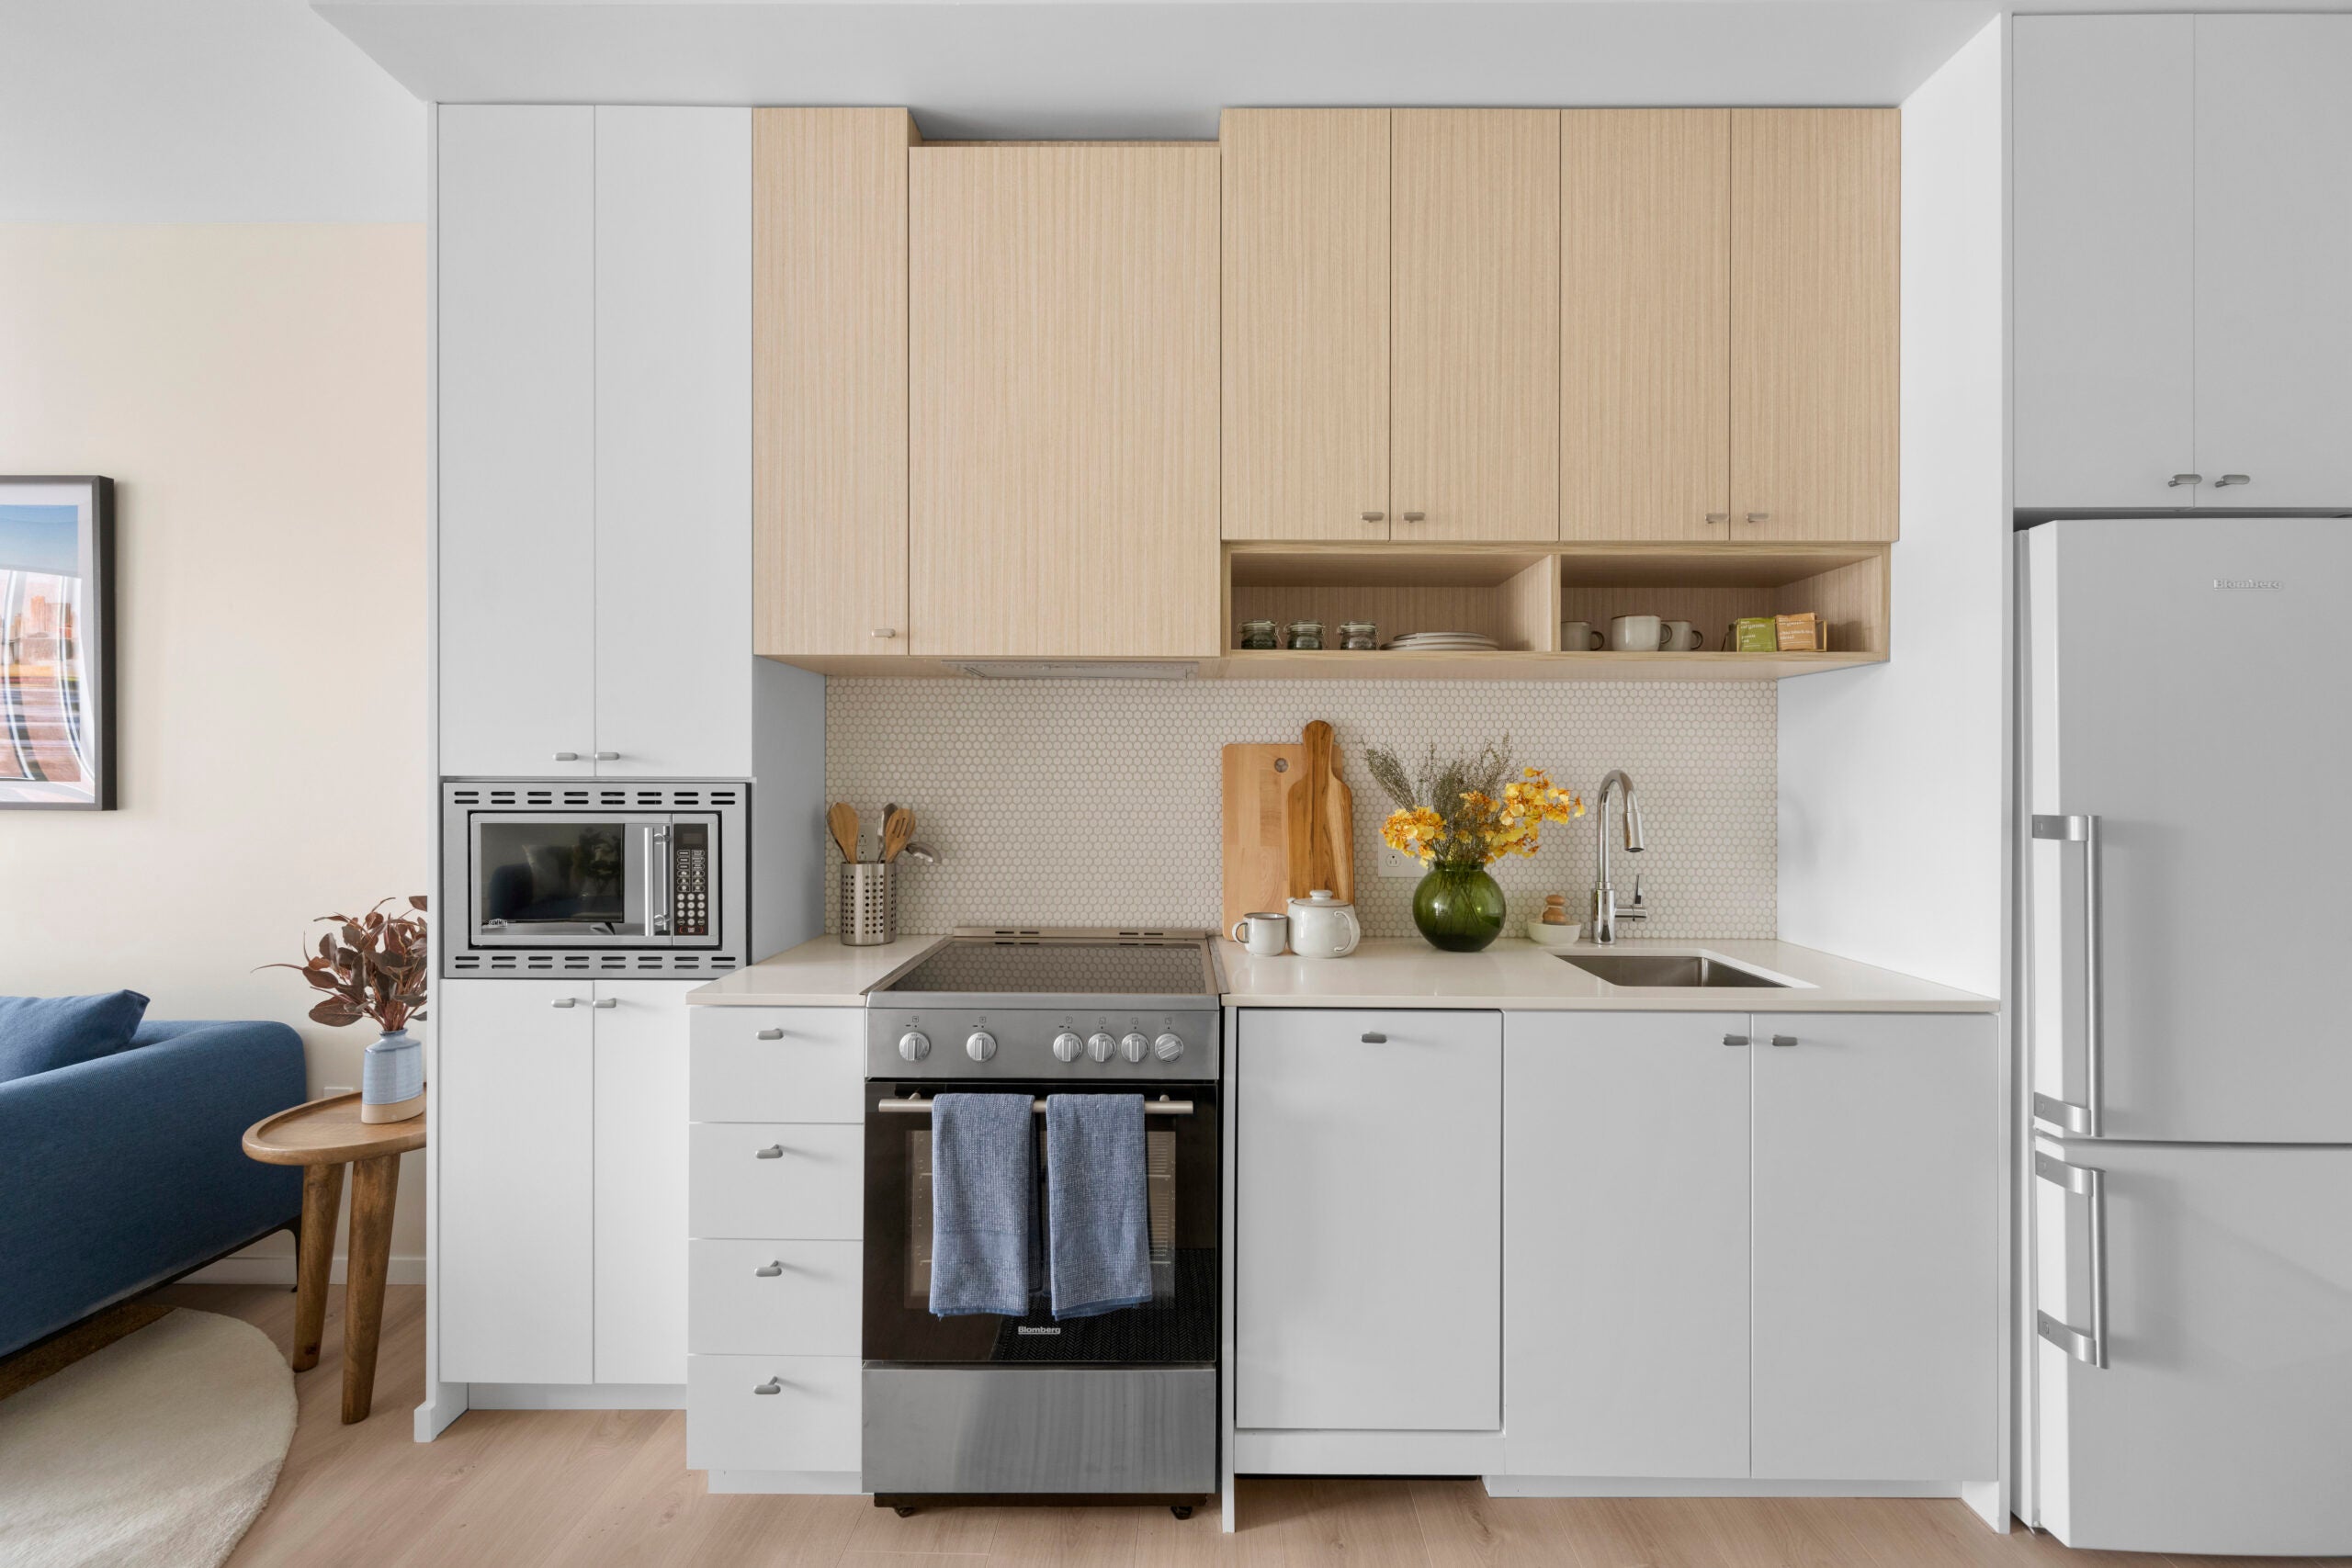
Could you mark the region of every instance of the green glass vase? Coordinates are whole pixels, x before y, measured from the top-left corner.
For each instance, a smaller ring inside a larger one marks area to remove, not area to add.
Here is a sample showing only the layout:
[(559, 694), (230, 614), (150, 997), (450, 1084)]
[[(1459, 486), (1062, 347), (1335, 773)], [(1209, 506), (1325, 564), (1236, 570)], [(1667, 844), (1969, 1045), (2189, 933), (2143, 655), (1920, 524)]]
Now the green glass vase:
[(1504, 929), (1506, 910), (1503, 890), (1479, 862), (1438, 863), (1430, 869), (1416, 888), (1411, 904), (1416, 928), (1431, 945), (1448, 952), (1477, 952), (1490, 945)]

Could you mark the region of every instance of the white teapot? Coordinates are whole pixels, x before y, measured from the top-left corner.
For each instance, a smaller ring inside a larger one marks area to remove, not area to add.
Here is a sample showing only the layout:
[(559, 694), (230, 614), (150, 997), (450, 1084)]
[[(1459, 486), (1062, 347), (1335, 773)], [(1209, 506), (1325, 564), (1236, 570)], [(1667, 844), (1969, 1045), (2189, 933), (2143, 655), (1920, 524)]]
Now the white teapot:
[(1352, 905), (1340, 901), (1331, 890), (1312, 890), (1307, 898), (1290, 898), (1287, 905), (1290, 947), (1296, 955), (1312, 958), (1338, 958), (1353, 952), (1361, 941), (1361, 927)]

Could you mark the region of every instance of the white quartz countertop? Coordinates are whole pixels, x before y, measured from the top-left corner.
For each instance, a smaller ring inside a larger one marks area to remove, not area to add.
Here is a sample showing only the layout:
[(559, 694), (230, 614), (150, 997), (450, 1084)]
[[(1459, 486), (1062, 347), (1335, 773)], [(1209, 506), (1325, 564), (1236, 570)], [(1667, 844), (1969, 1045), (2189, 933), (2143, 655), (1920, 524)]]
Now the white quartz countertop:
[(1333, 960), (1254, 956), (1230, 941), (1218, 942), (1229, 1006), (1252, 1007), (1498, 1008), (1508, 1010), (1673, 1010), (1742, 1012), (1940, 1012), (1996, 1010), (1995, 999), (1789, 943), (1751, 939), (1681, 942), (1623, 940), (1608, 949), (1584, 943), (1566, 951), (1576, 953), (1710, 954), (1792, 983), (1784, 987), (1651, 987), (1618, 986), (1600, 979), (1523, 938), (1505, 937), (1477, 954), (1441, 952), (1417, 938), (1366, 939), (1349, 957)]
[[(1570, 952), (1713, 955), (1792, 983), (1783, 987), (1623, 987), (1599, 979), (1522, 938), (1503, 938), (1479, 954), (1443, 953), (1416, 938), (1367, 939), (1350, 957), (1333, 960), (1253, 956), (1229, 941), (1216, 943), (1229, 1005), (1253, 1007), (1498, 1008), (1514, 1010), (1675, 1010), (1740, 1012), (1970, 1012), (1996, 1010), (1995, 999), (1785, 942), (1747, 939), (1696, 942), (1623, 941), (1608, 950), (1583, 943)], [(883, 947), (851, 948), (822, 936), (687, 992), (689, 1005), (861, 1006), (869, 987), (943, 941), (942, 935), (909, 935)]]

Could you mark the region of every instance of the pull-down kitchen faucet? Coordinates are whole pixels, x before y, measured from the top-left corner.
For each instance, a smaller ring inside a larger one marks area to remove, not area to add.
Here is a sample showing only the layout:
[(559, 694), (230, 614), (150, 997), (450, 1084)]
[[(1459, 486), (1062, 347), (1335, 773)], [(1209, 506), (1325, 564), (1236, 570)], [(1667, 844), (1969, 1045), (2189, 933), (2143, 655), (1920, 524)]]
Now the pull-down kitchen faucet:
[(1598, 881), (1593, 894), (1592, 939), (1596, 943), (1611, 944), (1616, 941), (1616, 921), (1646, 919), (1636, 873), (1633, 902), (1622, 910), (1617, 907), (1611, 877), (1608, 826), (1610, 799), (1613, 789), (1622, 795), (1622, 818), (1624, 849), (1635, 854), (1644, 851), (1640, 809), (1634, 783), (1623, 770), (1613, 770), (1606, 775), (1599, 790), (1594, 812), (1599, 838)]

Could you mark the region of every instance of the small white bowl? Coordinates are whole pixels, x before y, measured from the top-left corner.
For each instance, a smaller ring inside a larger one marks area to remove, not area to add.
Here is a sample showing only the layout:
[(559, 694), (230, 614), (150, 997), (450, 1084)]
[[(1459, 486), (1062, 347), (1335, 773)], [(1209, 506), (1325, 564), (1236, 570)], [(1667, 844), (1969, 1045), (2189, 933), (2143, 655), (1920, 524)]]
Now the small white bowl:
[(1551, 949), (1564, 949), (1576, 944), (1581, 932), (1581, 926), (1577, 924), (1547, 925), (1537, 919), (1526, 922), (1526, 934), (1529, 940), (1539, 945)]

